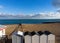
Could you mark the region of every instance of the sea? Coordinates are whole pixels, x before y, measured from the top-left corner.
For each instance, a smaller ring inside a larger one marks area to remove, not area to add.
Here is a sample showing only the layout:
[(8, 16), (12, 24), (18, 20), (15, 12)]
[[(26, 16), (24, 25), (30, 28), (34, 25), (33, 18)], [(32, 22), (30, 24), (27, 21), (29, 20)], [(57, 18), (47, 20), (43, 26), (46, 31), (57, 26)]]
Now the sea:
[(60, 24), (60, 19), (0, 19), (0, 24), (36, 24), (49, 23), (54, 23), (59, 22)]

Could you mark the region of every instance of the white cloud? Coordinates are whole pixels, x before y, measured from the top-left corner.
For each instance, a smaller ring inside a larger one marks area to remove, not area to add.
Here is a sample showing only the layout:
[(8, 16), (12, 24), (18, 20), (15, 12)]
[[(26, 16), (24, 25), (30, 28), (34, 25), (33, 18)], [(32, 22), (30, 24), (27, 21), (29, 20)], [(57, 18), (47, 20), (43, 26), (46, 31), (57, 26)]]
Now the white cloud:
[[(30, 14), (30, 15), (24, 15), (24, 14), (22, 15), (22, 14), (18, 14), (16, 15), (16, 14), (5, 14), (5, 13), (0, 13), (0, 18), (4, 18), (5, 19), (5, 18), (8, 18), (8, 19), (60, 19), (60, 13), (59, 12), (48, 12), (48, 13)], [(4, 17), (6, 17), (4, 18)]]
[(33, 19), (60, 19), (60, 13), (58, 12), (47, 12), (49, 13), (44, 13), (36, 14), (31, 18)]

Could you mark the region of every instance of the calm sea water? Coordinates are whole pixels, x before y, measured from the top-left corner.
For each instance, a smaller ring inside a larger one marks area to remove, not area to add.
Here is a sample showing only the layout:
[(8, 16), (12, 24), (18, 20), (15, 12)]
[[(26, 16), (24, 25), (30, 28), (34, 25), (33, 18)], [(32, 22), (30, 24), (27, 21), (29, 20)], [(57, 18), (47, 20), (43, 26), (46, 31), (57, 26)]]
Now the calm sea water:
[(60, 22), (60, 19), (0, 19), (0, 24), (36, 24), (43, 23), (56, 22)]

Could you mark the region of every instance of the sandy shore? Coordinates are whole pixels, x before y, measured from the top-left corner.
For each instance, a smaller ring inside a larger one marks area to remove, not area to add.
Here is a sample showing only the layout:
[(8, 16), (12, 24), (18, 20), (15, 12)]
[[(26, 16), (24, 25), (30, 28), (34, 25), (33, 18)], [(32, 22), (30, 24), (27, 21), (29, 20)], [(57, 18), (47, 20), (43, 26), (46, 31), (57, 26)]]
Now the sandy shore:
[(16, 30), (16, 28), (21, 31), (23, 30), (24, 31), (38, 31), (42, 30), (43, 31), (47, 30), (50, 31), (55, 34), (58, 35), (60, 34), (60, 23), (52, 23), (48, 24), (22, 24), (21, 27), (20, 25), (18, 29), (18, 24), (6, 25), (7, 26), (6, 29), (6, 34), (8, 35), (14, 31), (15, 28)]
[(51, 32), (56, 35), (56, 39), (58, 39), (56, 41), (60, 42), (59, 39), (60, 41), (60, 23), (52, 23), (48, 24), (22, 24), (21, 27), (20, 25), (18, 29), (18, 24), (6, 25), (7, 26), (6, 31), (6, 35), (8, 35), (8, 36), (16, 29), (20, 30), (21, 31), (25, 31), (23, 32), (27, 31), (31, 31), (29, 32), (34, 31), (42, 31), (40, 30), (44, 31), (47, 30)]

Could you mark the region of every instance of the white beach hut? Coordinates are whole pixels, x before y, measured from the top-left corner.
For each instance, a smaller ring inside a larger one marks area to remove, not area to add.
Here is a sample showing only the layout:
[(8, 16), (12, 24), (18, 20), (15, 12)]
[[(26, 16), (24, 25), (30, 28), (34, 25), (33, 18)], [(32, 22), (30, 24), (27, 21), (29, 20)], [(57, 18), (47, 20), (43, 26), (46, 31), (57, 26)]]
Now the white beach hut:
[(28, 32), (24, 32), (24, 37), (25, 43), (31, 43), (32, 42), (30, 32), (26, 31)]
[(39, 43), (39, 35), (35, 32), (33, 32), (35, 31), (31, 32), (32, 36), (32, 43)]
[(47, 35), (46, 34), (42, 34), (41, 36), (40, 34), (40, 43), (47, 43)]
[(17, 43), (23, 43), (23, 36), (17, 34), (16, 38), (17, 36)]
[(17, 43), (17, 37), (14, 33), (12, 36), (12, 43)]
[(48, 37), (48, 43), (55, 43), (55, 35), (53, 34), (49, 34)]

